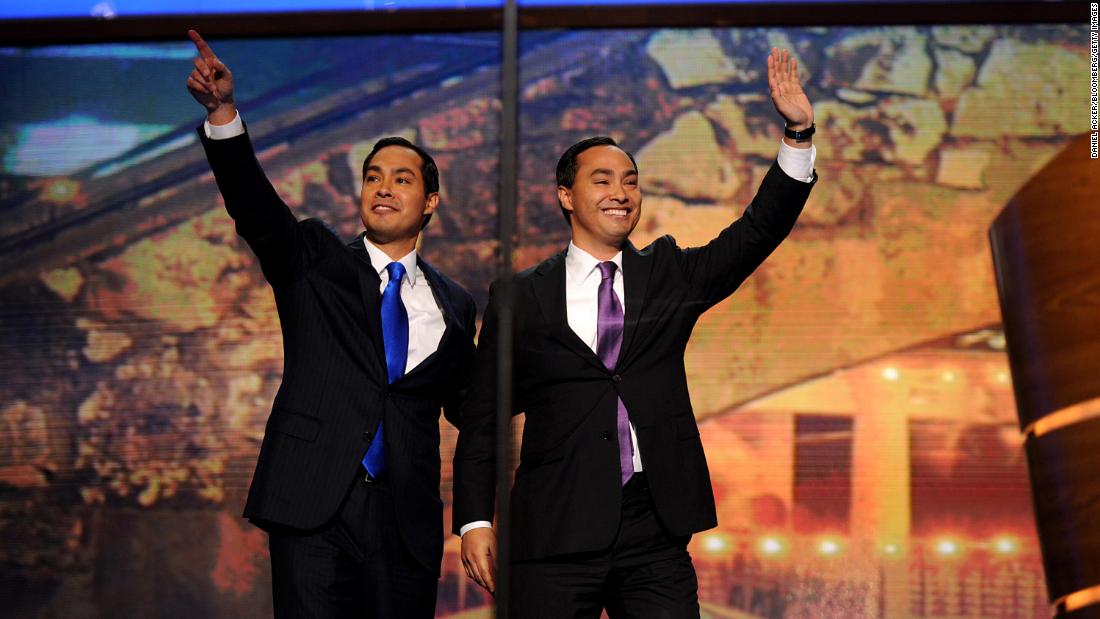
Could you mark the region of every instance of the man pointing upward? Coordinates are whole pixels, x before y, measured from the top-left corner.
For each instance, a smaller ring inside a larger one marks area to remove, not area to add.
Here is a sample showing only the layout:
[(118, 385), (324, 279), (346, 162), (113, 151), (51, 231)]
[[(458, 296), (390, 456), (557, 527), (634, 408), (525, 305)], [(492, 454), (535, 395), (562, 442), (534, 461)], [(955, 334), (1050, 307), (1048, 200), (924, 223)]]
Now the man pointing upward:
[(186, 84), (192, 96), (207, 110), (207, 119), (198, 132), (229, 214), (256, 257), (274, 294), (283, 336), (285, 373), (270, 412), (244, 514), (269, 535), (274, 609), (277, 617), (348, 616), (431, 618), (434, 610), (442, 550), (442, 506), (439, 496), (439, 409), (454, 423), (473, 352), (476, 307), (469, 293), (435, 269), (415, 252), (419, 233), (439, 205), (439, 174), (431, 155), (404, 138), (386, 138), (376, 143), (363, 162), (363, 183), (358, 212), (365, 231), (347, 244), (324, 224), (311, 218), (299, 222), (263, 174), (233, 100), (233, 74), (196, 31), (188, 32), (199, 53)]

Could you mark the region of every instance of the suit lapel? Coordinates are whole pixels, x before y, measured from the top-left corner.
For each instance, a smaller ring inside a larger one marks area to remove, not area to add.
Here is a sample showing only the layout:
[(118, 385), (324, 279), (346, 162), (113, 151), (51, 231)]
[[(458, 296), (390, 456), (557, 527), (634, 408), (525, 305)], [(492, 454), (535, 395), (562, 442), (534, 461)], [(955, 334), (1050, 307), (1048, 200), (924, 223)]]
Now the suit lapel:
[(533, 292), (540, 309), (548, 324), (551, 335), (568, 349), (579, 355), (598, 368), (604, 369), (603, 364), (593, 351), (584, 343), (568, 325), (566, 302), (565, 251), (563, 251), (540, 265), (536, 270), (532, 279)]
[(374, 349), (381, 368), (386, 368), (386, 361), (381, 323), (380, 300), (381, 295), (379, 289), (381, 281), (371, 261), (370, 256), (364, 245), (364, 234), (360, 234), (349, 246), (354, 254), (363, 263), (363, 268), (356, 269), (365, 312), (369, 339)]
[(625, 306), (623, 343), (621, 348), (617, 368), (624, 364), (640, 325), (640, 318), (643, 313), (653, 266), (650, 255), (640, 253), (628, 240), (623, 249), (623, 265), (624, 291), (626, 298)]

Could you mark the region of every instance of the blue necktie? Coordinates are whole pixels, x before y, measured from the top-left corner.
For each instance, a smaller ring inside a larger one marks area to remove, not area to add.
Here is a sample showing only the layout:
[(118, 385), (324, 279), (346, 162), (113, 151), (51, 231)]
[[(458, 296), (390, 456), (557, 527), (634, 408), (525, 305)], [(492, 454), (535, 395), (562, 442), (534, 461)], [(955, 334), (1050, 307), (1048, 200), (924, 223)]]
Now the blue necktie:
[[(400, 262), (390, 262), (386, 268), (390, 279), (381, 296), (381, 310), (382, 328), (389, 383), (393, 383), (404, 375), (408, 352), (409, 329), (407, 312), (400, 295), (401, 283), (407, 271)], [(386, 468), (384, 449), (383, 429), (381, 420), (372, 442), (362, 461), (365, 468), (372, 477), (380, 478), (384, 475)]]

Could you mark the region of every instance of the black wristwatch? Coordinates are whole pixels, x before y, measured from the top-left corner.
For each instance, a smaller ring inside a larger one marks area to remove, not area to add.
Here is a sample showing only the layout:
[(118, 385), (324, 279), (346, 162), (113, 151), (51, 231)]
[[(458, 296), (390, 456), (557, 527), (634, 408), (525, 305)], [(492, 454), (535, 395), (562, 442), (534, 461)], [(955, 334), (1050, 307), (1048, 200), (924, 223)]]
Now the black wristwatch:
[(794, 131), (784, 125), (784, 134), (786, 137), (799, 142), (807, 141), (815, 132), (815, 125), (813, 122), (810, 127), (800, 131)]

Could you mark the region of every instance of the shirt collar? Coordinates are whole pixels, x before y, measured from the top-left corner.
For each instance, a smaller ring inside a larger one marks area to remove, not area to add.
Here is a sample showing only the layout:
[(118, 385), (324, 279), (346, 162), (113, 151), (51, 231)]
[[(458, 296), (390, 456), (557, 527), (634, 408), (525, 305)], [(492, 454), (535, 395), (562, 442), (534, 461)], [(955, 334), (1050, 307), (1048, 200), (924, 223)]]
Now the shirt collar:
[[(384, 252), (375, 246), (364, 236), (363, 241), (366, 249), (369, 255), (372, 266), (380, 276), (390, 262), (395, 262)], [(405, 280), (408, 280), (410, 286), (415, 286), (417, 277), (417, 264), (416, 259), (417, 255), (415, 249), (396, 261), (401, 263), (405, 267), (406, 273)]]
[[(565, 265), (567, 281), (570, 285), (577, 286), (583, 284), (592, 273), (597, 271), (597, 265), (603, 262), (577, 246), (571, 241), (568, 247), (565, 259)], [(622, 251), (612, 257), (610, 261), (615, 263), (618, 271), (622, 272)]]

